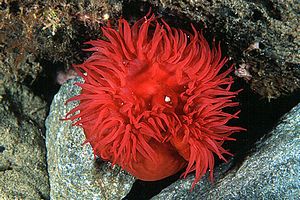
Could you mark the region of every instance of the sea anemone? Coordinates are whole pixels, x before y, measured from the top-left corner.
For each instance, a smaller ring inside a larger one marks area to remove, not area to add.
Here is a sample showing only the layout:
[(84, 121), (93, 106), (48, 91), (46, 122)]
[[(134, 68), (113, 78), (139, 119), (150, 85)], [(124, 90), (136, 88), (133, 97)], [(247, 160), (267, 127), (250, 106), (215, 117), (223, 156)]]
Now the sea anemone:
[(109, 26), (101, 28), (106, 40), (99, 39), (88, 42), (92, 47), (86, 50), (94, 53), (83, 63), (74, 67), (78, 74), (84, 79), (84, 83), (77, 83), (82, 89), (81, 94), (71, 98), (67, 101), (80, 101), (79, 105), (68, 112), (66, 118), (73, 121), (73, 125), (78, 125), (82, 127), (86, 136), (86, 142), (91, 144), (95, 155), (120, 166), (139, 179), (148, 181), (159, 180), (172, 175), (185, 168), (184, 177), (191, 172), (195, 171), (195, 178), (192, 188), (209, 169), (211, 179), (213, 176), (214, 154), (226, 161), (224, 154), (232, 155), (222, 147), (223, 141), (234, 140), (230, 135), (243, 129), (239, 127), (225, 125), (230, 119), (237, 118), (238, 112), (232, 114), (225, 112), (223, 108), (235, 107), (239, 104), (231, 100), (237, 95), (239, 91), (229, 91), (234, 79), (228, 75), (232, 71), (232, 67), (226, 70), (222, 69), (227, 60), (221, 56), (220, 45), (213, 44), (211, 49), (201, 32), (197, 32), (192, 25), (193, 33), (170, 27), (165, 21), (159, 20), (153, 15), (148, 15), (130, 26), (125, 19), (119, 19), (118, 29), (116, 30)]

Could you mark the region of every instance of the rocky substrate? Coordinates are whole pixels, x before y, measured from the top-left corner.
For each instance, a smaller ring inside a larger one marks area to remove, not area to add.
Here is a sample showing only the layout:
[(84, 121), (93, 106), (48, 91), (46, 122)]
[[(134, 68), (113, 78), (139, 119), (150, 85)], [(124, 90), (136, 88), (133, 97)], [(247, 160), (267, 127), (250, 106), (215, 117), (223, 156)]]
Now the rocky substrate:
[[(82, 145), (85, 136), (80, 128), (72, 127), (69, 121), (61, 120), (76, 103), (64, 104), (67, 99), (79, 92), (78, 88), (72, 84), (77, 80), (71, 80), (65, 83), (52, 101), (53, 95), (48, 92), (55, 87), (55, 77), (57, 70), (54, 66), (61, 65), (61, 69), (69, 69), (71, 63), (80, 63), (87, 55), (81, 51), (84, 42), (92, 38), (101, 37), (100, 27), (110, 19), (113, 23), (122, 13), (131, 23), (152, 7), (155, 13), (164, 17), (167, 22), (181, 28), (188, 28), (191, 21), (212, 41), (214, 36), (221, 43), (225, 54), (235, 62), (235, 79), (244, 86), (248, 96), (253, 97), (253, 93), (261, 95), (254, 102), (244, 102), (241, 108), (243, 114), (245, 105), (263, 101), (261, 97), (272, 101), (267, 105), (272, 105), (273, 98), (280, 98), (286, 94), (295, 92), (300, 89), (299, 14), (300, 3), (294, 0), (282, 1), (275, 0), (263, 1), (230, 0), (214, 1), (177, 1), (153, 0), (147, 2), (141, 1), (102, 1), (98, 3), (91, 1), (63, 1), (35, 2), (27, 1), (5, 1), (1, 4), (0, 61), (0, 199), (122, 199), (130, 191), (135, 179), (118, 167), (94, 158), (92, 150), (88, 144)], [(195, 176), (191, 175), (184, 179), (179, 179), (152, 199), (255, 199), (259, 197), (267, 199), (299, 199), (300, 145), (300, 104), (287, 113), (273, 130), (260, 132), (256, 129), (249, 127), (253, 134), (264, 135), (241, 160), (232, 159), (228, 162), (217, 166), (215, 170), (215, 182), (211, 184), (205, 176), (190, 193), (190, 188)], [(259, 117), (252, 113), (243, 120)], [(260, 138), (247, 132), (251, 138)], [(263, 124), (268, 120), (263, 119), (259, 124)], [(53, 101), (49, 113), (49, 104)], [(274, 111), (281, 109), (275, 106)]]

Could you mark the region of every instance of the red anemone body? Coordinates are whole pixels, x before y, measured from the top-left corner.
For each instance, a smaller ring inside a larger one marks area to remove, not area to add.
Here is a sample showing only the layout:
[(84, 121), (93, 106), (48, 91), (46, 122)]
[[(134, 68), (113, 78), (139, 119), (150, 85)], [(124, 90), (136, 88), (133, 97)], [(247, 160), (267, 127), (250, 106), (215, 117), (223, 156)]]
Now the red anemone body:
[(145, 17), (136, 22), (131, 28), (126, 20), (120, 18), (118, 30), (108, 27), (101, 28), (107, 40), (95, 40), (87, 43), (94, 46), (88, 50), (94, 53), (82, 64), (75, 66), (79, 75), (84, 78), (84, 83), (77, 83), (82, 89), (81, 94), (70, 99), (68, 101), (80, 100), (80, 104), (67, 114), (67, 118), (74, 121), (74, 125), (80, 125), (84, 130), (87, 140), (93, 148), (95, 154), (102, 158), (120, 166), (138, 178), (144, 180), (158, 180), (173, 175), (185, 167), (184, 178), (189, 172), (196, 171), (194, 185), (209, 169), (212, 178), (214, 162), (214, 154), (225, 161), (223, 154), (231, 154), (220, 146), (227, 140), (233, 140), (230, 135), (243, 129), (239, 127), (226, 126), (226, 122), (233, 118), (237, 118), (238, 113), (230, 114), (223, 111), (224, 107), (234, 107), (239, 104), (231, 100), (238, 92), (229, 91), (233, 81), (232, 77), (228, 76), (232, 69), (219, 72), (228, 59), (221, 57), (220, 46), (210, 48), (203, 35), (195, 30), (193, 34), (186, 33), (179, 29), (171, 28), (162, 20), (160, 24), (153, 15), (149, 18)]

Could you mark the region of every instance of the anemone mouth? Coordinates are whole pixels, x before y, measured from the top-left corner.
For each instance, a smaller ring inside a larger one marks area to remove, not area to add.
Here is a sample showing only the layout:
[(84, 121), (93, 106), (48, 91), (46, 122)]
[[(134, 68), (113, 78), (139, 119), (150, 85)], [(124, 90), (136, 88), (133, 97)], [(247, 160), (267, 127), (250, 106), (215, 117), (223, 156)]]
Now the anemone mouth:
[(156, 105), (161, 105), (167, 109), (171, 109), (175, 110), (178, 102), (178, 86), (176, 82), (169, 73), (162, 69), (162, 67), (156, 62), (143, 66), (141, 70), (137, 71), (135, 68), (135, 73), (131, 72), (131, 69), (128, 69), (127, 83), (125, 87), (124, 91), (131, 91), (126, 93), (127, 95), (131, 92), (131, 95), (136, 95), (140, 99), (145, 102), (145, 106), (150, 109)]
[[(223, 154), (229, 154), (226, 150), (222, 148), (222, 143), (227, 140), (232, 140), (229, 135), (244, 129), (225, 125), (230, 120), (237, 117), (238, 113), (230, 114), (222, 110), (227, 107), (235, 107), (239, 104), (231, 100), (239, 93), (230, 91), (233, 80), (228, 74), (232, 71), (232, 67), (220, 73), (220, 70), (228, 60), (221, 56), (220, 45), (214, 45), (210, 48), (202, 33), (197, 32), (193, 26), (194, 33), (190, 34), (178, 29), (172, 28), (162, 20), (162, 25), (151, 15), (140, 20), (130, 27), (126, 20), (120, 18), (118, 31), (108, 27), (101, 28), (107, 40), (98, 40), (87, 42), (93, 46), (86, 51), (93, 51), (93, 55), (82, 64), (74, 66), (79, 75), (84, 78), (84, 83), (77, 83), (82, 89), (81, 94), (68, 100), (69, 101), (77, 100), (81, 103), (67, 114), (68, 119), (77, 121), (73, 124), (83, 126), (87, 139), (91, 144), (96, 154), (134, 173), (135, 176), (147, 179), (144, 170), (161, 165), (163, 161), (172, 160), (174, 164), (172, 170), (165, 169), (165, 175), (178, 171), (185, 166), (187, 166), (184, 176), (191, 172), (196, 170), (196, 177), (193, 186), (209, 169), (212, 177), (214, 161), (213, 153), (225, 161)], [(163, 172), (156, 176), (164, 177)], [(162, 149), (167, 149), (167, 153), (163, 153)], [(171, 165), (166, 165), (171, 169)], [(182, 157), (185, 159), (183, 164)]]

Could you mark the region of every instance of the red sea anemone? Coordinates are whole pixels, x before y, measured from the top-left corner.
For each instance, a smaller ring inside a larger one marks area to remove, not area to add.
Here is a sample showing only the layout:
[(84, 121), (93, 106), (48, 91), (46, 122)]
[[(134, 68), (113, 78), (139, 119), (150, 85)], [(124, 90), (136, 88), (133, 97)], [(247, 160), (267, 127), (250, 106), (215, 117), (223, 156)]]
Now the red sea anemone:
[(239, 104), (232, 101), (239, 91), (229, 91), (234, 79), (228, 76), (232, 69), (220, 71), (228, 59), (221, 57), (220, 45), (211, 48), (201, 33), (197, 32), (193, 26), (193, 34), (187, 33), (179, 29), (172, 28), (162, 20), (160, 24), (153, 14), (150, 18), (146, 16), (130, 27), (126, 20), (120, 18), (118, 30), (108, 27), (101, 28), (107, 40), (94, 40), (87, 43), (94, 47), (86, 50), (94, 52), (83, 64), (74, 66), (80, 76), (84, 79), (84, 83), (77, 83), (82, 89), (81, 94), (70, 99), (68, 101), (80, 101), (80, 104), (67, 114), (67, 118), (74, 121), (73, 125), (78, 125), (83, 128), (88, 142), (91, 144), (95, 154), (103, 159), (119, 165), (137, 178), (149, 181), (158, 180), (173, 175), (185, 167), (184, 178), (189, 173), (195, 171), (195, 180), (192, 187), (209, 170), (212, 178), (214, 163), (214, 154), (225, 161), (224, 154), (231, 154), (222, 147), (223, 142), (227, 140), (233, 140), (230, 135), (243, 129), (239, 127), (226, 126), (226, 122), (233, 118), (237, 118), (238, 113), (232, 114), (224, 112), (222, 108), (234, 107)]

